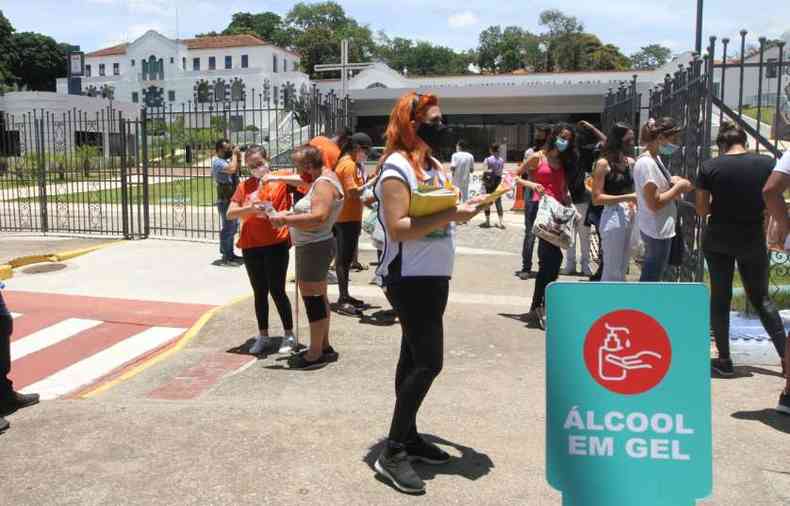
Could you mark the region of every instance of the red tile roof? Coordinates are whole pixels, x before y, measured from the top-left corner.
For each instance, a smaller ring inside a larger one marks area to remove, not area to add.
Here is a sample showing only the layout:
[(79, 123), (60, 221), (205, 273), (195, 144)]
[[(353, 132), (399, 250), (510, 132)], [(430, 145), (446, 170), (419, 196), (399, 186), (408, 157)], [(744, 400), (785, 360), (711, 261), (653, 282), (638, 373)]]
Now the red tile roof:
[(84, 56), (89, 57), (97, 57), (110, 56), (121, 55), (126, 54), (128, 43), (124, 43), (118, 45), (88, 53)]
[(185, 43), (189, 49), (207, 49), (237, 47), (260, 46), (267, 45), (264, 41), (250, 34), (243, 34), (241, 35), (213, 36), (188, 39), (183, 39), (181, 42)]
[[(187, 48), (192, 50), (258, 46), (265, 46), (270, 45), (254, 35), (245, 34), (239, 35), (211, 36), (179, 40), (188, 47)], [(86, 54), (87, 57), (100, 57), (122, 55), (126, 54), (129, 43), (124, 43), (118, 45), (102, 49), (92, 52)], [(290, 53), (299, 56), (296, 52), (287, 51)]]

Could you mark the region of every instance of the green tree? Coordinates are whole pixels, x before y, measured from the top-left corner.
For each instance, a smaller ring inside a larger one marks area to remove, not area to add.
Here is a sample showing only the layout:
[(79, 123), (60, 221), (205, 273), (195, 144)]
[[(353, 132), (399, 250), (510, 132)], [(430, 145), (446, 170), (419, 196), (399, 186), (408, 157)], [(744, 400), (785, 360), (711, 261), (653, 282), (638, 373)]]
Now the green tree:
[(664, 65), (670, 60), (672, 53), (670, 49), (658, 44), (653, 44), (643, 47), (637, 52), (630, 56), (632, 67), (636, 70), (654, 70)]
[(281, 16), (273, 12), (265, 12), (254, 14), (247, 12), (239, 12), (233, 14), (231, 22), (222, 34), (226, 35), (243, 34), (247, 33), (252, 34), (266, 41), (281, 47), (288, 48), (292, 46), (293, 42), (293, 32), (289, 30)]
[(285, 20), (288, 29), (293, 36), (293, 48), (302, 54), (302, 69), (315, 77), (327, 77), (326, 74), (317, 74), (312, 70), (316, 64), (338, 62), (340, 58), (340, 41), (345, 38), (350, 39), (350, 58), (354, 61), (366, 61), (376, 54), (376, 48), (371, 31), (367, 26), (360, 25), (357, 21), (347, 15), (340, 5), (332, 1), (313, 4), (297, 3), (288, 14)]
[(516, 26), (509, 26), (503, 29), (499, 26), (492, 26), (480, 33), (477, 53), (478, 57), (477, 62), (481, 69), (491, 72), (511, 72), (518, 69), (528, 68), (532, 70), (541, 70), (545, 59), (540, 46), (542, 38)]
[(15, 57), (15, 49), (13, 39), (15, 30), (7, 18), (3, 14), (2, 10), (0, 10), (0, 83), (11, 84), (15, 77), (13, 73), (12, 68)]
[(476, 55), (472, 53), (457, 52), (452, 49), (422, 41), (416, 43), (409, 39), (398, 37), (390, 39), (381, 32), (377, 38), (377, 56), (393, 69), (400, 71), (407, 69), (410, 74), (425, 76), (448, 74), (462, 74), (467, 73), (469, 64), (476, 61)]
[(12, 67), (14, 73), (20, 82), (30, 90), (41, 91), (55, 91), (55, 79), (61, 77), (65, 77), (67, 69), (66, 64), (66, 54), (63, 47), (50, 37), (41, 34), (29, 32), (14, 33), (13, 42), (15, 50)]
[(549, 30), (542, 37), (547, 49), (546, 66), (546, 71), (563, 70), (576, 70), (579, 54), (582, 49), (575, 46), (579, 41), (577, 36), (583, 33), (585, 27), (576, 17), (568, 16), (556, 9), (550, 9), (541, 12), (539, 16), (539, 24)]

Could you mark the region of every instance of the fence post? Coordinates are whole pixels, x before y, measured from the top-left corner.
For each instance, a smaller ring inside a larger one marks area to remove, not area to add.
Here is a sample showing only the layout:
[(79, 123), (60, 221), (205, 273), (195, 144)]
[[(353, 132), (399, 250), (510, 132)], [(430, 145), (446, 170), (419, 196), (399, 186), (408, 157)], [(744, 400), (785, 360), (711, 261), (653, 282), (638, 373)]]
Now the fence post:
[(47, 203), (48, 199), (46, 181), (46, 165), (44, 135), (44, 122), (43, 118), (37, 118), (34, 111), (33, 118), (37, 169), (36, 171), (38, 178), (40, 214), (42, 234), (49, 232), (48, 221), (48, 210)]
[(638, 145), (639, 120), (639, 111), (641, 107), (641, 96), (637, 92), (637, 81), (638, 77), (635, 73), (632, 78), (631, 89), (632, 102), (631, 121), (631, 127), (633, 130), (635, 137), (635, 145)]
[(147, 238), (150, 232), (149, 195), (149, 183), (148, 179), (149, 171), (147, 122), (147, 112), (146, 108), (141, 108), (141, 135), (143, 172), (142, 177), (143, 201), (143, 213), (144, 237)]
[(127, 142), (125, 133), (126, 131), (126, 124), (121, 112), (118, 113), (118, 125), (121, 141), (121, 165), (120, 169), (122, 210), (122, 225), (123, 235), (125, 239), (131, 239), (129, 212), (129, 188), (127, 164)]

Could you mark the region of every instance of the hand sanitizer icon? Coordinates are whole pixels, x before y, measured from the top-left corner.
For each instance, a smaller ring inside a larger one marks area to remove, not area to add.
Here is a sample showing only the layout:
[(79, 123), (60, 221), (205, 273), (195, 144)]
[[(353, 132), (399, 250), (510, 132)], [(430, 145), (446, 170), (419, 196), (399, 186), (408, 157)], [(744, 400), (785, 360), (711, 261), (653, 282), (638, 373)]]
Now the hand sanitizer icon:
[[(627, 375), (627, 370), (617, 363), (619, 358), (618, 353), (625, 349), (618, 334), (619, 331), (630, 335), (630, 329), (623, 327), (613, 327), (608, 324), (604, 324), (608, 332), (603, 345), (599, 349), (598, 365), (599, 367), (599, 376), (602, 380), (615, 381), (624, 381)], [(630, 348), (630, 340), (627, 339), (626, 345)], [(609, 357), (618, 357), (614, 360)]]

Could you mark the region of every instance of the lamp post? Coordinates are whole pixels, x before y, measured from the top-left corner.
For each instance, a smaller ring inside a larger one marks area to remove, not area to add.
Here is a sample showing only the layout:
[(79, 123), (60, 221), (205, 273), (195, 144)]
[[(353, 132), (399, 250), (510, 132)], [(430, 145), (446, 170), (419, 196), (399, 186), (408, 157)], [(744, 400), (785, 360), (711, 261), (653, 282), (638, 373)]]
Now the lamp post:
[(696, 32), (695, 51), (697, 55), (702, 55), (702, 42), (703, 20), (703, 0), (697, 0), (697, 9)]

